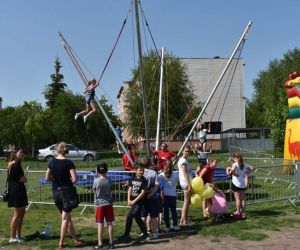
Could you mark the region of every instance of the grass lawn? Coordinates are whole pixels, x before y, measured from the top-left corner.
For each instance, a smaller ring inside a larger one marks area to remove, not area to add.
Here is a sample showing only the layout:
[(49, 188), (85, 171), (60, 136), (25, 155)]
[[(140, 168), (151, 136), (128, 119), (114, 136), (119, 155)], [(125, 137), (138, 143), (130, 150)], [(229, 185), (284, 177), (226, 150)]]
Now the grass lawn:
[[(300, 207), (293, 208), (290, 203), (278, 202), (268, 202), (270, 203), (255, 204), (248, 206), (247, 211), (248, 219), (245, 221), (232, 222), (229, 215), (222, 221), (218, 223), (203, 221), (201, 209), (191, 207), (189, 215), (196, 224), (185, 229), (191, 229), (200, 234), (215, 242), (222, 240), (222, 237), (231, 236), (241, 240), (261, 240), (267, 237), (266, 231), (278, 231), (284, 228), (296, 226), (300, 220)], [(25, 248), (46, 249), (55, 249), (58, 243), (60, 224), (60, 214), (54, 205), (40, 205), (32, 205), (26, 214), (23, 229), (23, 235), (28, 235), (33, 234), (37, 231), (42, 232), (47, 222), (50, 222), (52, 226), (52, 238), (41, 240), (37, 239), (19, 244)], [(271, 175), (266, 176), (268, 168), (263, 171), (255, 173), (254, 193), (250, 195), (250, 189), (248, 190), (249, 194), (249, 200), (267, 198), (274, 199), (284, 192), (282, 197), (293, 196), (295, 192), (294, 189), (288, 189), (286, 182), (276, 182), (273, 184), (265, 178)], [(73, 220), (77, 231), (84, 240), (87, 245), (93, 247), (97, 242), (97, 226), (94, 222), (94, 208), (88, 207), (81, 216), (80, 214), (82, 207), (76, 209), (72, 212)], [(13, 249), (15, 247), (8, 244), (9, 232), (9, 226), (13, 210), (8, 208), (6, 203), (0, 201), (0, 247)], [(29, 196), (32, 200), (39, 200), (41, 193), (43, 200), (52, 202), (52, 198), (50, 186), (44, 187), (42, 193), (38, 190), (37, 179), (44, 176), (44, 172), (33, 175), (28, 175), (30, 185)], [(115, 238), (123, 232), (125, 223), (127, 208), (116, 208), (115, 211), (116, 218), (115, 223)], [(111, 152), (103, 152), (102, 158), (109, 164), (110, 168), (120, 168), (121, 162), (121, 156)], [(47, 162), (42, 162), (25, 160), (22, 165), (26, 169), (28, 165), (30, 170), (46, 170), (47, 166)], [(90, 170), (95, 169), (96, 162), (88, 162), (76, 161), (75, 164), (78, 170)], [(228, 155), (216, 155), (212, 156), (221, 160), (220, 166), (226, 166)], [(133, 226), (132, 237), (137, 238), (139, 234), (139, 230), (134, 221)], [(282, 175), (282, 168), (277, 168), (276, 172), (272, 167), (273, 178)], [(191, 156), (190, 160), (192, 167), (196, 169), (197, 163), (195, 156)], [(0, 177), (2, 189), (4, 187), (6, 175), (2, 174)], [(284, 175), (285, 180), (292, 182), (294, 175)], [(229, 188), (227, 182), (219, 187), (225, 191)], [(4, 160), (0, 160), (0, 167), (5, 168), (7, 164)], [(70, 238), (65, 241), (68, 246), (74, 246)], [(182, 236), (176, 236), (175, 239), (186, 239)], [(88, 191), (80, 189), (79, 194), (84, 193)], [(107, 232), (105, 231), (104, 239), (107, 239)], [(178, 206), (183, 205), (179, 201)]]
[[(268, 203), (252, 205), (248, 207), (248, 220), (233, 222), (228, 218), (216, 223), (202, 220), (202, 211), (198, 208), (192, 208), (189, 214), (192, 221), (197, 222), (192, 226), (186, 229), (191, 229), (215, 242), (221, 241), (223, 236), (231, 236), (241, 240), (251, 240), (255, 241), (262, 240), (267, 237), (266, 231), (280, 231), (287, 227), (293, 227), (300, 223), (300, 208), (295, 208), (288, 204), (281, 202)], [(30, 235), (37, 231), (42, 232), (47, 222), (50, 222), (52, 226), (52, 238), (42, 240), (36, 239), (31, 241), (27, 241), (18, 245), (26, 247), (33, 247), (39, 249), (55, 249), (58, 245), (60, 222), (60, 215), (54, 206), (48, 205), (33, 205), (26, 214), (23, 229), (24, 235)], [(81, 216), (80, 213), (81, 209), (77, 208), (72, 213), (74, 223), (77, 231), (84, 240), (87, 246), (94, 246), (97, 242), (97, 227), (94, 221), (94, 212), (92, 208), (87, 208)], [(5, 203), (1, 201), (0, 206), (1, 215), (0, 220), (0, 246), (13, 249), (15, 247), (8, 244), (9, 230), (9, 225), (12, 214), (12, 210), (7, 208)], [(116, 214), (115, 227), (115, 237), (121, 234), (124, 228), (127, 208), (118, 208), (114, 210)], [(132, 238), (138, 238), (139, 230), (134, 222), (131, 234)], [(67, 238), (66, 243), (69, 247), (73, 245), (71, 238)], [(183, 239), (183, 237), (177, 236), (176, 239)], [(105, 239), (107, 239), (107, 234), (105, 230)]]

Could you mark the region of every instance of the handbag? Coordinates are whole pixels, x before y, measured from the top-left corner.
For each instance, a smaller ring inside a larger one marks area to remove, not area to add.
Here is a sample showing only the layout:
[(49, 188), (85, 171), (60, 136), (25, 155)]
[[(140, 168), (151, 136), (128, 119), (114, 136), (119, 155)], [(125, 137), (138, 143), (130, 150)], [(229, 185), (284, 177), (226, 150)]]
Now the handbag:
[(61, 189), (62, 204), (62, 208), (65, 209), (70, 209), (77, 208), (79, 204), (79, 201), (76, 188), (77, 187), (73, 186), (72, 187), (65, 189)]
[(8, 202), (9, 196), (9, 194), (7, 186), (7, 179), (6, 181), (6, 190), (3, 192), (2, 199), (4, 202)]

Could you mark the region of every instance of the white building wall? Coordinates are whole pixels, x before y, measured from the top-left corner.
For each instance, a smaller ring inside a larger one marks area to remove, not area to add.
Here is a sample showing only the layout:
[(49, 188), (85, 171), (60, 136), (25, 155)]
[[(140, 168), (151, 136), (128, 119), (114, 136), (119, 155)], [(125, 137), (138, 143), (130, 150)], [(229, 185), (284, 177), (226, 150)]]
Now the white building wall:
[[(231, 64), (211, 100), (201, 120), (204, 122), (213, 121), (221, 121), (223, 125), (222, 130), (226, 130), (232, 128), (245, 128), (246, 124), (245, 117), (244, 83), (243, 59), (239, 59), (236, 66), (236, 59)], [(187, 69), (187, 73), (193, 85), (195, 91), (194, 94), (199, 98), (198, 100), (204, 105), (218, 80), (228, 60), (223, 58), (182, 58), (181, 60)], [(235, 73), (233, 73), (235, 68)]]

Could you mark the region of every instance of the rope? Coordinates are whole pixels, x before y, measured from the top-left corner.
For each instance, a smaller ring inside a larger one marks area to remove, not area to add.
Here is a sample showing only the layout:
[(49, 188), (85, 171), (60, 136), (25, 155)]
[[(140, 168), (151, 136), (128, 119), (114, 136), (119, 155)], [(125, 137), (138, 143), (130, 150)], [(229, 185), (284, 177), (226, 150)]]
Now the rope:
[[(231, 84), (232, 84), (233, 80), (233, 78), (235, 74), (238, 64), (238, 62), (240, 58), (243, 48), (245, 41), (246, 40), (244, 40), (241, 46), (240, 51), (235, 64), (234, 67), (234, 69), (231, 77), (229, 87), (228, 85), (227, 91), (225, 96), (224, 101), (221, 107), (222, 107), (217, 121), (219, 121), (222, 113), (224, 109), (225, 103), (227, 99)], [(225, 84), (224, 87), (222, 91), (222, 94), (225, 87)], [(216, 110), (215, 108), (215, 110), (214, 113)], [(220, 102), (220, 99), (219, 100)]]
[[(109, 63), (112, 56), (114, 52), (119, 40), (124, 28), (127, 21), (127, 19), (131, 10), (131, 8), (130, 8), (124, 21), (123, 20), (123, 24), (119, 33), (117, 39), (114, 44), (113, 48), (103, 69), (98, 81), (97, 84), (99, 84)], [(132, 6), (132, 1), (131, 4)]]
[(135, 69), (136, 67), (136, 61), (135, 57), (136, 59), (135, 50), (135, 35), (134, 22), (135, 18), (134, 20), (135, 16), (134, 18), (134, 13), (132, 10), (132, 16), (131, 14), (132, 19), (131, 17), (132, 23), (132, 43), (133, 47), (132, 45), (133, 55), (133, 63)]
[(85, 128), (88, 140), (87, 143), (88, 141), (88, 148), (87, 146), (88, 149), (91, 148), (90, 137), (89, 136), (87, 124), (85, 124)]
[(160, 59), (160, 55), (159, 53), (155, 42), (151, 31), (147, 20), (145, 16), (145, 14), (141, 5), (141, 3), (139, 0), (139, 4), (142, 16), (145, 20), (146, 25), (148, 29), (152, 42), (155, 48), (157, 54)]

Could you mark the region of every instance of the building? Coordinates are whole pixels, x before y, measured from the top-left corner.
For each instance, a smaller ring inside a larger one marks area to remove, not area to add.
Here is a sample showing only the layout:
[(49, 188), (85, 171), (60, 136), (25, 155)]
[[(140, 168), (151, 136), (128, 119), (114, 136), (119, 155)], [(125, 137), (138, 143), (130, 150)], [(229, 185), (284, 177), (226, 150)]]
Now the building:
[[(244, 74), (243, 59), (234, 59), (230, 65), (206, 109), (206, 110), (201, 119), (204, 122), (214, 121), (222, 123), (222, 131), (232, 128), (245, 128), (246, 124), (245, 113), (244, 82)], [(204, 105), (218, 80), (228, 60), (227, 58), (217, 58), (181, 58), (182, 62), (186, 67), (188, 76), (192, 83), (195, 91), (195, 95), (197, 96), (200, 103)]]
[[(245, 117), (244, 79), (244, 67), (242, 59), (234, 59), (230, 65), (220, 84), (207, 107), (206, 111), (202, 117), (202, 122), (218, 122), (221, 126), (221, 131), (227, 130), (231, 128), (245, 128), (246, 124)], [(182, 58), (180, 59), (185, 67), (189, 78), (192, 83), (194, 89), (194, 93), (200, 103), (204, 105), (220, 76), (228, 60), (227, 58)], [(128, 90), (130, 82), (124, 82), (118, 94), (119, 104), (119, 112), (121, 121), (126, 120), (124, 93)], [(207, 138), (220, 139), (220, 135), (211, 135)]]

